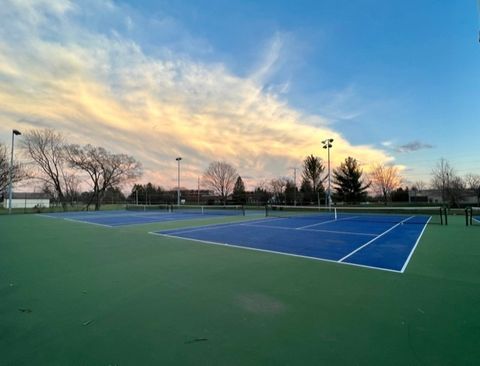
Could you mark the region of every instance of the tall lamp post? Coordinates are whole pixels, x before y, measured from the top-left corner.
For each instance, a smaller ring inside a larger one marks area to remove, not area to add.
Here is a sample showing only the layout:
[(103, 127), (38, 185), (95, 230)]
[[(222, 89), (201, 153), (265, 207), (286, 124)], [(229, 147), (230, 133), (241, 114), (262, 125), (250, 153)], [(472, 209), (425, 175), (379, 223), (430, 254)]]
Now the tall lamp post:
[(8, 208), (9, 214), (11, 214), (12, 206), (12, 182), (13, 168), (14, 148), (14, 137), (22, 134), (21, 133), (21, 132), (13, 128), (12, 133), (12, 138), (11, 153), (11, 157), (9, 173), (9, 201)]
[(176, 160), (178, 163), (178, 172), (177, 179), (178, 183), (177, 190), (177, 204), (179, 207), (180, 203), (180, 162), (182, 159), (181, 157), (177, 157)]
[(334, 140), (330, 138), (322, 141), (323, 147), (325, 149), (327, 149), (328, 155), (328, 182), (327, 203), (328, 207), (331, 207), (331, 178), (330, 159), (330, 148), (332, 148), (332, 143)]

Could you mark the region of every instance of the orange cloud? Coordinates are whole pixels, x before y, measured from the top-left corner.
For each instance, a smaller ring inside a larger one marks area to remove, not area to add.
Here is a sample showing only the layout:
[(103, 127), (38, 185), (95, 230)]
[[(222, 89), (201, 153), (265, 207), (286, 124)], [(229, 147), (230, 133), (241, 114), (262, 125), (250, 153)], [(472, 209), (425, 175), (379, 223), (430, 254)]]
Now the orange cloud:
[[(229, 73), (223, 66), (198, 63), (176, 56), (162, 58), (146, 55), (134, 41), (116, 35), (108, 36), (85, 29), (75, 22), (75, 13), (68, 13), (72, 8), (67, 1), (52, 10), (62, 21), (51, 23), (33, 15), (42, 13), (50, 5), (40, 2), (30, 7), (24, 17), (12, 2), (6, 6), (20, 18), (7, 20), (0, 27), (0, 35), (3, 40), (0, 50), (0, 75), (8, 80), (0, 84), (0, 116), (5, 122), (0, 128), (0, 132), (7, 132), (14, 126), (24, 128), (54, 127), (68, 135), (72, 142), (101, 145), (116, 152), (123, 152), (133, 155), (144, 164), (146, 173), (144, 179), (170, 188), (176, 184), (176, 156), (182, 156), (182, 180), (185, 186), (196, 187), (197, 179), (212, 160), (225, 160), (235, 166), (241, 175), (248, 176), (251, 186), (259, 180), (291, 174), (290, 166), (299, 166), (306, 155), (312, 154), (326, 158), (320, 142), (327, 137), (335, 139), (332, 160), (334, 167), (348, 156), (353, 156), (363, 163), (392, 161), (391, 157), (381, 150), (367, 145), (353, 145), (322, 117), (303, 114), (290, 106), (276, 94), (264, 91), (257, 73), (250, 78), (242, 78)], [(9, 26), (15, 28), (14, 22), (24, 22), (24, 27), (17, 27), (17, 39), (9, 39)], [(59, 31), (56, 41), (43, 36), (48, 31)], [(268, 73), (264, 67), (258, 73)]]

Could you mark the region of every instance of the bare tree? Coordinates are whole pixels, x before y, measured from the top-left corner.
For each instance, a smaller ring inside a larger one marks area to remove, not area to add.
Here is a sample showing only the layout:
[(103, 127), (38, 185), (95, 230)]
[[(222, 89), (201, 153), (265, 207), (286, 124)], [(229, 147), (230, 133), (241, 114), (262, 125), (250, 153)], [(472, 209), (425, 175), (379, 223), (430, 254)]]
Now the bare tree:
[(285, 189), (287, 185), (288, 181), (288, 179), (284, 177), (278, 177), (280, 178), (275, 178), (270, 181), (271, 193), (272, 191), (273, 195), (272, 199), (276, 201), (278, 203), (284, 203), (285, 199)]
[(321, 158), (311, 155), (306, 157), (303, 163), (303, 169), (302, 176), (303, 180), (309, 182), (314, 192), (323, 191), (323, 187), (322, 183), (325, 178), (324, 176), (323, 180), (321, 176), (325, 169)]
[(475, 194), (477, 198), (477, 205), (479, 205), (480, 207), (480, 175), (476, 174), (467, 174), (464, 180), (468, 189), (472, 190)]
[(238, 174), (235, 168), (226, 162), (215, 161), (217, 162), (211, 162), (208, 168), (204, 171), (202, 182), (205, 187), (212, 190), (221, 197), (223, 204), (226, 204), (226, 200), (228, 196), (232, 193), (234, 185), (238, 177)]
[(68, 145), (65, 149), (67, 160), (71, 167), (84, 172), (89, 176), (91, 183), (93, 192), (90, 203), (94, 200), (95, 210), (99, 210), (106, 192), (110, 188), (115, 188), (141, 176), (141, 164), (132, 157), (124, 154), (114, 154), (101, 147), (97, 147), (90, 145), (81, 146), (77, 145)]
[(447, 195), (449, 202), (452, 207), (460, 207), (461, 200), (465, 197), (466, 191), (466, 184), (464, 180), (459, 176), (454, 175), (453, 177), (449, 177)]
[(421, 191), (425, 190), (427, 188), (427, 184), (421, 180), (419, 181), (414, 182), (412, 186), (412, 190)]
[[(0, 143), (0, 195), (4, 192), (6, 192), (9, 184), (9, 178), (10, 160), (8, 152), (6, 146)], [(25, 169), (22, 165), (18, 163), (14, 163), (12, 171), (12, 184), (17, 183), (29, 177)]]
[(420, 192), (424, 191), (427, 187), (427, 184), (424, 182), (420, 180), (418, 181), (416, 181), (412, 184), (411, 189), (409, 193), (409, 201), (413, 201), (417, 202), (417, 197), (419, 193)]
[(379, 164), (375, 164), (372, 168), (370, 174), (370, 178), (371, 184), (373, 188), (376, 192), (382, 196), (385, 206), (391, 197), (391, 193), (397, 188), (399, 187), (402, 181), (398, 168), (394, 166)]
[(448, 192), (450, 183), (455, 175), (455, 171), (454, 170), (446, 159), (441, 158), (436, 165), (432, 170), (432, 179), (431, 184), (433, 188), (441, 192), (442, 198), (442, 202), (445, 203), (448, 201)]
[(61, 203), (63, 208), (66, 209), (66, 201), (65, 197), (69, 183), (72, 179), (73, 172), (68, 169), (64, 147), (65, 144), (63, 135), (51, 129), (46, 129), (42, 130), (31, 130), (24, 134), (21, 145), (28, 155), (33, 161), (37, 167), (37, 171), (34, 176), (43, 181), (56, 196)]
[(255, 200), (257, 204), (265, 205), (266, 204), (270, 201), (272, 197), (272, 193), (270, 190), (269, 184), (265, 181), (260, 181), (254, 189), (254, 194)]

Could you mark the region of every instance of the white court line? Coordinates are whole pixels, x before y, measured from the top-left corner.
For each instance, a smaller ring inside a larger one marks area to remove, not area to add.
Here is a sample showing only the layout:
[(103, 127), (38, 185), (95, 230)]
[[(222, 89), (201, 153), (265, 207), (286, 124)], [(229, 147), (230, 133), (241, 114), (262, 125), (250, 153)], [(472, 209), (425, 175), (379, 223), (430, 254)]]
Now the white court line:
[(52, 214), (41, 213), (37, 213), (33, 215), (41, 217), (56, 219), (58, 219), (61, 217), (50, 215)]
[(341, 262), (342, 262), (349, 257), (365, 247), (369, 245), (378, 239), (394, 229), (405, 222), (415, 217), (413, 216), (403, 220), (384, 232), (379, 235), (375, 238), (364, 244), (345, 256), (338, 261)]
[(316, 229), (303, 229), (295, 228), (283, 227), (267, 225), (256, 224), (252, 224), (244, 223), (246, 224), (241, 224), (239, 225), (245, 226), (256, 227), (260, 227), (273, 229), (286, 230), (296, 231), (317, 232), (324, 232), (328, 233), (345, 234), (350, 235), (371, 236), (376, 236), (379, 234), (363, 233), (354, 232), (340, 231)]
[[(53, 219), (57, 219), (94, 225), (111, 228), (114, 228), (126, 226), (134, 226), (152, 224), (175, 221), (179, 221), (196, 220), (201, 221), (211, 218), (204, 215), (200, 215), (179, 219), (179, 216), (176, 214), (171, 214), (165, 217), (168, 214), (163, 214), (164, 216), (159, 217), (157, 216), (137, 215), (128, 213), (121, 215), (97, 215), (93, 214), (90, 216), (78, 216), (74, 218), (64, 217), (60, 215), (53, 215), (45, 213), (38, 213), (34, 214), (42, 217), (47, 217)], [(92, 219), (105, 218), (128, 218), (129, 216), (134, 217), (138, 217), (156, 221), (137, 222), (129, 223), (123, 223), (117, 222), (109, 225), (91, 222), (86, 220)], [(224, 223), (207, 225), (200, 226), (203, 227), (221, 225), (228, 225)], [(258, 221), (258, 219), (254, 219), (254, 221)], [(190, 226), (193, 227), (199, 227), (197, 226)]]
[(105, 227), (112, 228), (115, 226), (90, 222), (82, 220), (73, 219), (69, 218), (63, 218), (63, 220), (73, 222), (88, 224), (93, 225)]
[(307, 228), (314, 226), (321, 225), (328, 223), (345, 220), (349, 220), (350, 219), (360, 217), (358, 216), (355, 216), (351, 217), (339, 219), (336, 219), (330, 220), (323, 222), (318, 223), (295, 228), (299, 230)]
[(44, 217), (46, 217), (54, 219), (58, 219), (72, 222), (79, 223), (94, 225), (104, 227), (113, 228), (116, 226), (112, 225), (108, 225), (90, 222), (83, 219), (79, 219), (67, 218), (59, 216), (53, 216), (46, 214), (36, 214), (36, 215)]
[[(125, 223), (114, 225), (111, 227), (131, 226), (153, 224), (160, 224), (165, 222), (180, 221), (196, 221), (200, 222), (211, 218), (203, 215), (198, 215), (185, 218), (179, 218), (178, 214), (174, 214), (165, 218), (163, 217), (161, 218), (145, 216), (137, 216), (142, 217), (148, 218), (156, 221), (151, 221), (131, 223)], [(224, 225), (225, 224), (220, 224), (202, 225), (201, 227), (220, 225)], [(162, 229), (166, 231), (174, 230), (176, 229)], [(193, 227), (200, 227), (198, 226), (190, 226)], [(132, 217), (137, 217), (136, 215)]]
[[(152, 216), (142, 215), (130, 215), (133, 217), (137, 217), (149, 219), (150, 221), (141, 222), (125, 223), (118, 223), (110, 226), (112, 227), (133, 226), (152, 224), (167, 222), (178, 221), (199, 221), (206, 220), (210, 218), (203, 215), (189, 216), (187, 218), (183, 217), (179, 218), (178, 214), (170, 214), (169, 216), (165, 217)], [(171, 229), (164, 229), (167, 230), (173, 230)], [(218, 225), (217, 223), (213, 225)]]
[[(232, 223), (221, 223), (213, 224), (198, 226), (192, 226), (184, 228), (174, 229), (166, 229), (163, 231), (172, 231), (172, 234), (176, 235), (185, 233), (205, 230), (209, 229), (213, 227), (223, 227), (223, 226), (227, 227), (236, 225), (240, 225), (246, 222), (250, 222), (261, 221), (263, 222), (267, 220), (269, 221), (267, 222), (281, 220), (285, 218), (275, 218), (273, 219), (259, 219), (240, 221)], [(188, 230), (183, 230), (183, 229), (187, 229)], [(176, 230), (180, 230), (181, 231), (176, 231)], [(162, 235), (166, 235), (168, 234), (164, 234)]]
[(405, 270), (419, 242), (426, 228), (432, 217), (431, 216), (425, 224), (415, 244), (405, 262), (401, 270), (401, 272), (402, 274)]
[(401, 273), (400, 271), (379, 267), (358, 264), (345, 262), (339, 262), (339, 261), (322, 258), (301, 255), (269, 250), (250, 247), (238, 245), (216, 242), (197, 239), (187, 238), (173, 235), (163, 234), (155, 232), (149, 232), (149, 234), (159, 236), (180, 240), (192, 241), (207, 244), (222, 246), (230, 247), (240, 249), (262, 252), (274, 254), (277, 254), (294, 257), (320, 261), (338, 264), (377, 270), (387, 271), (388, 272)]

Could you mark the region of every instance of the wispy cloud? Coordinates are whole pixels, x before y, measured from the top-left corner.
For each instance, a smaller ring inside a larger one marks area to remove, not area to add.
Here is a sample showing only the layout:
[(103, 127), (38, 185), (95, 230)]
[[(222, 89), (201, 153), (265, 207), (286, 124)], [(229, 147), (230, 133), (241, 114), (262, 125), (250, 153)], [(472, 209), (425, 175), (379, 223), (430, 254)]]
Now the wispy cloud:
[(412, 152), (425, 149), (430, 149), (434, 147), (433, 145), (426, 143), (425, 143), (418, 141), (414, 141), (407, 143), (397, 147), (396, 150), (397, 152), (404, 153)]
[(408, 153), (417, 151), (421, 150), (430, 149), (434, 148), (434, 146), (428, 143), (421, 142), (421, 141), (416, 140), (400, 145), (397, 144), (393, 141), (385, 141), (381, 142), (381, 145), (387, 150), (397, 153)]
[[(20, 123), (28, 128), (53, 127), (67, 134), (73, 142), (99, 144), (117, 152), (127, 152), (142, 161), (146, 169), (145, 179), (169, 187), (176, 183), (176, 156), (183, 156), (183, 180), (186, 185), (196, 186), (197, 178), (212, 160), (227, 160), (237, 167), (241, 175), (248, 176), (251, 186), (257, 180), (288, 174), (288, 166), (298, 165), (307, 154), (323, 155), (320, 143), (327, 136), (335, 139), (333, 154), (334, 164), (351, 154), (362, 161), (388, 161), (392, 159), (383, 151), (370, 146), (353, 145), (337, 131), (333, 130), (321, 116), (304, 114), (294, 109), (273, 90), (266, 89), (263, 82), (281, 57), (282, 41), (279, 36), (266, 51), (265, 62), (255, 75), (243, 78), (231, 73), (224, 64), (196, 62), (189, 56), (164, 47), (164, 52), (148, 52), (133, 38), (128, 36), (128, 31), (139, 27), (138, 14), (132, 15), (128, 9), (111, 2), (95, 2), (96, 12), (109, 21), (113, 28), (102, 30), (86, 26), (84, 20), (89, 7), (66, 1), (7, 1), (0, 9), (0, 117), (4, 122), (0, 127), (0, 134), (7, 136), (9, 130)], [(125, 29), (115, 29), (116, 24), (122, 24)]]

